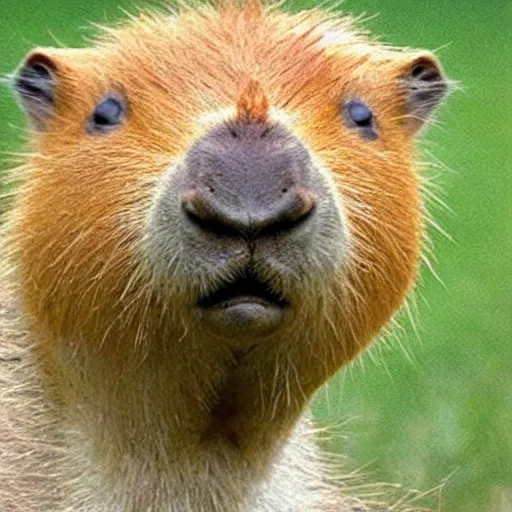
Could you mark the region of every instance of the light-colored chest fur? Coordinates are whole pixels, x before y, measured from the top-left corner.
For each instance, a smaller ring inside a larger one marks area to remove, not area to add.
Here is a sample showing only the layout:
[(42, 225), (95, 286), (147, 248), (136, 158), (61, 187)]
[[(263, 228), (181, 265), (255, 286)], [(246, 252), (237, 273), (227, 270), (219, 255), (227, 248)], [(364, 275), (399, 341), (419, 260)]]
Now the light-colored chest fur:
[(250, 512), (351, 511), (351, 505), (325, 479), (325, 469), (312, 437), (308, 419), (304, 418), (293, 431), (291, 437), (273, 453), (271, 462), (260, 469), (256, 461), (250, 468), (239, 460), (232, 449), (205, 449), (203, 453), (191, 452), (189, 457), (168, 452), (165, 456), (128, 450), (124, 459), (116, 462), (116, 472), (109, 471), (109, 463), (102, 460), (104, 454), (98, 452), (85, 428), (67, 415), (66, 410), (46, 397), (41, 384), (36, 358), (31, 348), (28, 335), (19, 327), (12, 301), (5, 297), (0, 302), (0, 460), (0, 509), (4, 512), (160, 512), (188, 512), (199, 511)]

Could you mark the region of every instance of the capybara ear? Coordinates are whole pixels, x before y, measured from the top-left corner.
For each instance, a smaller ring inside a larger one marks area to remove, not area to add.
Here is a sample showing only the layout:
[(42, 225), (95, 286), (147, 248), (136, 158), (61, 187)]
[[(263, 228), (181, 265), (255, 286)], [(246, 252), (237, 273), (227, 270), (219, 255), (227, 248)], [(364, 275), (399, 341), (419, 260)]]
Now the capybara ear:
[(56, 94), (59, 78), (59, 67), (55, 58), (51, 56), (48, 51), (37, 49), (28, 54), (16, 72), (13, 79), (13, 86), (32, 127), (38, 130), (43, 130), (49, 118), (53, 115), (55, 106)]
[(449, 88), (448, 83), (441, 66), (435, 56), (427, 52), (421, 52), (419, 53), (414, 53), (401, 64), (401, 82), (406, 90), (405, 107), (407, 119), (407, 127), (411, 134), (417, 134), (429, 119), (447, 94)]

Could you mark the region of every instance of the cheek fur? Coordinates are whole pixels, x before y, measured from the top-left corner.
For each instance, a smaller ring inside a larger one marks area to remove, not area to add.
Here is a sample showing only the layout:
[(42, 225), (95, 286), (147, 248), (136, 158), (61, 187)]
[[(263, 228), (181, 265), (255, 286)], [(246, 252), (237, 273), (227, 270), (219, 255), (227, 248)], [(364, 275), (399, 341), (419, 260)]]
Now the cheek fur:
[(404, 162), (402, 158), (394, 158), (389, 152), (383, 159), (386, 165), (381, 167), (374, 160), (356, 169), (346, 169), (342, 177), (342, 193), (346, 200), (350, 225), (354, 236), (354, 251), (350, 273), (354, 299), (353, 303), (356, 329), (361, 333), (355, 337), (368, 340), (372, 338), (400, 306), (414, 282), (419, 261), (422, 232), (421, 207), (418, 178), (411, 169), (411, 162)]
[[(19, 231), (32, 234), (19, 240), (21, 278), (24, 282), (25, 302), (33, 318), (44, 318), (49, 328), (59, 330), (72, 325), (71, 319), (84, 309), (93, 311), (108, 304), (104, 312), (105, 317), (117, 316), (115, 304), (127, 298), (147, 297), (158, 280), (153, 280), (144, 260), (145, 224), (156, 194), (162, 192), (159, 182), (163, 174), (161, 168), (167, 158), (160, 155), (133, 169), (127, 164), (124, 171), (112, 168), (107, 158), (102, 169), (80, 174), (73, 167), (65, 168), (60, 161), (57, 169), (38, 169), (27, 183), (20, 206)], [(346, 338), (336, 349), (350, 358), (364, 346), (398, 308), (414, 280), (418, 257), (421, 226), (417, 179), (399, 153), (368, 151), (350, 155), (346, 150), (339, 160), (363, 163), (336, 167), (336, 155), (326, 163), (333, 164), (334, 172), (317, 162), (343, 222), (331, 228), (343, 232), (339, 248), (320, 237), (316, 241), (328, 252), (334, 250), (348, 254), (343, 271), (329, 272), (304, 287), (290, 287), (292, 294), (310, 292), (332, 301), (330, 317), (342, 319), (331, 339)], [(310, 258), (310, 266), (298, 271), (303, 276), (311, 270), (319, 258)], [(180, 260), (190, 260), (193, 254), (178, 255)], [(90, 322), (98, 324), (99, 319), (92, 314)], [(93, 328), (82, 318), (84, 329)], [(64, 337), (72, 333), (72, 329), (59, 334)], [(58, 303), (71, 306), (54, 307)], [(97, 179), (90, 178), (97, 171)]]

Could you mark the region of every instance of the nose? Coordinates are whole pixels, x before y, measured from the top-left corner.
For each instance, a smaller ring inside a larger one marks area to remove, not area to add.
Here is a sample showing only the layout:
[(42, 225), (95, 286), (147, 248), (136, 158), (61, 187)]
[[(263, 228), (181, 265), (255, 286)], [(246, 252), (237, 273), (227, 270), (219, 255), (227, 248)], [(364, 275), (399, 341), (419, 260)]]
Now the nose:
[(281, 126), (268, 126), (249, 121), (230, 123), (214, 128), (192, 146), (186, 156), (184, 164), (185, 179), (181, 191), (181, 206), (187, 220), (212, 233), (251, 236), (286, 232), (308, 222), (314, 214), (317, 201), (314, 183), (314, 168), (307, 150), (297, 137)]

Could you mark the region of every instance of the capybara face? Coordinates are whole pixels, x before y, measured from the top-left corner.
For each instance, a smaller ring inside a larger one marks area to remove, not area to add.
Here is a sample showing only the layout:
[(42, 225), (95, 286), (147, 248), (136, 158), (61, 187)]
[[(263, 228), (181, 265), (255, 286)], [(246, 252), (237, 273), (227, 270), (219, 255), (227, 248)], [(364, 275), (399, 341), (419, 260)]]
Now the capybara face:
[(38, 330), (52, 340), (94, 343), (105, 349), (112, 343), (131, 343), (148, 346), (165, 333), (165, 343), (185, 343), (189, 337), (206, 346), (224, 344), (239, 348), (265, 343), (307, 344), (311, 353), (330, 355), (324, 362), (326, 376), (356, 354), (397, 310), (415, 278), (422, 229), (421, 206), (415, 169), (415, 135), (440, 101), (446, 88), (439, 66), (430, 54), (389, 49), (370, 42), (352, 29), (348, 21), (314, 12), (291, 15), (252, 4), (246, 7), (202, 8), (177, 15), (140, 16), (121, 28), (106, 30), (93, 48), (80, 50), (37, 49), (26, 58), (14, 80), (32, 127), (34, 151), (23, 168), (10, 245), (20, 279), (25, 309)]

